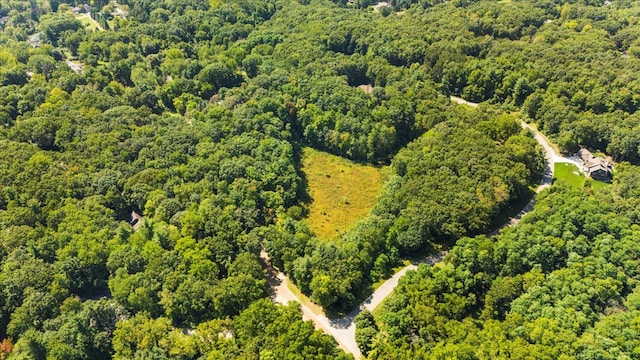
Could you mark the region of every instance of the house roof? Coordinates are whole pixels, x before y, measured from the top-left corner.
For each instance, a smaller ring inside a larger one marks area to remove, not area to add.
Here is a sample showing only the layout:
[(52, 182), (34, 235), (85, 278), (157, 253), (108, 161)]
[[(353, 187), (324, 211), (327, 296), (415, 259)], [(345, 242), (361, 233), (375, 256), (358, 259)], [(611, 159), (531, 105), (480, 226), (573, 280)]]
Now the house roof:
[(594, 167), (602, 167), (606, 169), (610, 169), (611, 165), (602, 158), (597, 157), (599, 158), (592, 158), (588, 161), (584, 161), (584, 166), (588, 169), (590, 169)]
[(612, 172), (611, 171), (610, 167), (602, 165), (603, 164), (598, 164), (588, 168), (588, 174), (590, 175), (598, 171), (603, 171), (608, 173)]
[(39, 47), (41, 44), (42, 43), (41, 38), (41, 34), (39, 33), (35, 33), (28, 38), (27, 41), (32, 47)]
[(590, 161), (595, 158), (594, 157), (591, 152), (584, 148), (581, 148), (576, 154), (581, 160), (586, 162), (589, 161)]
[(599, 171), (604, 171), (608, 173), (612, 172), (612, 167), (604, 158), (598, 157), (594, 157), (593, 154), (586, 149), (582, 148), (575, 155), (580, 158), (582, 162), (582, 165), (586, 168), (586, 172), (590, 177), (592, 173)]
[(359, 88), (365, 92), (369, 94), (373, 92), (373, 86), (370, 84), (363, 84), (358, 86), (358, 88)]

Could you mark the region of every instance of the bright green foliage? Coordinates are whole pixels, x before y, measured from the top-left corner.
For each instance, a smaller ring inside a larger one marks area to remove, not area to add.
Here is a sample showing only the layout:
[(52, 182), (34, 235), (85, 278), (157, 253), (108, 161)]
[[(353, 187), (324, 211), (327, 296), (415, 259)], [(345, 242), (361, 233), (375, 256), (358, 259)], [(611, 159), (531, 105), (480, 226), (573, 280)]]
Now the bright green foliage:
[[(395, 293), (384, 305), (377, 322), (383, 336), (378, 336), (369, 358), (388, 359), (395, 346), (407, 350), (406, 359), (427, 353), (429, 358), (465, 356), (482, 359), (515, 356), (531, 356), (535, 358), (634, 358), (639, 345), (635, 323), (640, 319), (636, 304), (638, 281), (638, 249), (640, 229), (636, 223), (636, 198), (621, 199), (617, 185), (610, 191), (594, 192), (587, 188), (572, 189), (565, 185), (555, 187), (542, 195), (534, 211), (517, 226), (492, 239), (481, 237), (461, 239), (450, 252), (443, 265), (435, 267), (422, 266), (402, 279)], [(630, 174), (639, 170), (626, 167), (623, 173)], [(613, 206), (610, 197), (618, 198), (619, 203)]]
[(367, 309), (357, 315), (355, 320), (356, 332), (355, 336), (357, 344), (362, 353), (366, 356), (369, 352), (373, 346), (372, 342), (378, 333), (378, 329), (372, 314)]
[[(300, 320), (299, 310), (274, 306), (267, 301), (266, 279), (257, 255), (264, 245), (273, 260), (307, 295), (328, 308), (347, 310), (404, 257), (452, 244), (461, 237), (486, 233), (503, 210), (527, 194), (526, 188), (539, 180), (542, 159), (532, 138), (521, 131), (508, 111), (518, 108), (567, 152), (581, 145), (607, 152), (615, 158), (638, 161), (639, 43), (637, 4), (632, 2), (480, 1), (399, 0), (374, 12), (371, 1), (191, 0), (92, 0), (89, 14), (72, 14), (78, 0), (0, 0), (0, 335), (3, 353), (13, 343), (16, 358), (100, 359), (105, 358), (341, 358), (333, 342)], [(461, 241), (460, 263), (450, 262), (438, 270), (425, 270), (424, 299), (410, 292), (390, 299), (388, 315), (359, 331), (359, 342), (372, 357), (551, 357), (579, 353), (583, 358), (623, 357), (636, 349), (633, 255), (639, 177), (631, 165), (618, 165), (615, 185), (599, 194), (552, 191), (539, 216), (495, 243), (482, 238)], [(300, 175), (301, 149), (306, 146), (373, 165), (390, 165), (392, 174), (372, 212), (334, 243), (320, 242), (304, 223), (305, 184)], [(448, 101), (451, 94), (500, 106), (469, 112)], [(133, 210), (145, 218), (135, 229), (128, 223)], [(604, 346), (593, 345), (611, 333)]]
[(112, 300), (91, 300), (82, 302), (77, 298), (68, 298), (60, 307), (60, 312), (57, 317), (47, 320), (44, 325), (44, 331), (38, 332), (33, 329), (27, 330), (14, 347), (18, 358), (41, 358), (44, 353), (50, 354), (55, 357), (69, 359), (110, 359), (113, 354), (111, 339), (116, 329), (116, 323), (129, 317), (129, 315), (122, 307)]
[(300, 309), (294, 305), (286, 306), (276, 306), (268, 300), (261, 300), (254, 303), (233, 320), (215, 320), (204, 322), (194, 329), (189, 331), (193, 336), (184, 333), (179, 329), (172, 327), (169, 320), (162, 317), (154, 320), (143, 314), (139, 314), (127, 320), (119, 322), (114, 334), (114, 359), (150, 358), (161, 359), (197, 359), (203, 357), (209, 359), (238, 359), (257, 358), (278, 359), (293, 356), (297, 358), (322, 360), (337, 359), (353, 359), (336, 349), (334, 340), (327, 335), (315, 330), (312, 323), (300, 320)]

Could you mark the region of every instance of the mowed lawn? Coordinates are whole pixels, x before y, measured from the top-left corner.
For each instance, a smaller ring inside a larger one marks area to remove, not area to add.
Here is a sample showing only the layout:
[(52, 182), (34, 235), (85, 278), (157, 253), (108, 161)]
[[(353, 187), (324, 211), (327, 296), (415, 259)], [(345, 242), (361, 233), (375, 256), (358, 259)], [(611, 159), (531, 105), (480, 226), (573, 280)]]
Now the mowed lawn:
[(380, 167), (358, 164), (344, 158), (323, 152), (308, 147), (303, 149), (302, 169), (307, 181), (307, 190), (311, 200), (308, 208), (309, 212), (306, 221), (311, 230), (320, 238), (326, 240), (333, 239), (350, 228), (360, 219), (367, 216), (381, 191), (388, 174), (388, 167)]
[(89, 14), (83, 13), (82, 14), (78, 14), (75, 16), (82, 24), (85, 28), (85, 29), (93, 31), (102, 31), (104, 30), (100, 24), (92, 18)]
[(584, 186), (585, 182), (589, 182), (591, 187), (597, 190), (598, 189), (608, 186), (609, 184), (591, 179), (582, 174), (576, 166), (572, 164), (566, 163), (556, 163), (554, 167), (554, 182), (560, 179), (568, 184), (572, 187), (576, 188)]

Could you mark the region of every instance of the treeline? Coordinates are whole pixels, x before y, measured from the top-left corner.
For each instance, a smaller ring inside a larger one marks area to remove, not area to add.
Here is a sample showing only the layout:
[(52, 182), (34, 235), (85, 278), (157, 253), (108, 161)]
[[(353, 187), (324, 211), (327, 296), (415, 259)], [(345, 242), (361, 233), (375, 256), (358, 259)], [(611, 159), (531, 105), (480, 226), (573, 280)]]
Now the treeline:
[(565, 151), (571, 153), (583, 146), (603, 151), (620, 160), (639, 161), (636, 113), (640, 105), (640, 92), (637, 73), (640, 67), (637, 15), (633, 12), (638, 3), (631, 1), (515, 1), (507, 3), (484, 1), (452, 1), (444, 3), (390, 1), (391, 14), (385, 18), (372, 11), (373, 2), (363, 1), (348, 2), (336, 1), (348, 12), (359, 12), (350, 18), (367, 19), (358, 22), (346, 20), (329, 30), (329, 42), (344, 45), (334, 48), (339, 52), (381, 55), (391, 64), (408, 67), (418, 63), (443, 93), (457, 95), (474, 102), (487, 101), (513, 109), (519, 108)]
[[(459, 20), (459, 26), (480, 41), (458, 52), (455, 59), (443, 65), (441, 69), (436, 66), (433, 73), (434, 80), (442, 83), (443, 92), (459, 95), (471, 101), (487, 101), (512, 107), (517, 106), (565, 151), (571, 153), (584, 146), (604, 151), (620, 160), (638, 161), (638, 142), (633, 134), (637, 133), (635, 114), (640, 103), (637, 73), (640, 66), (637, 49), (637, 33), (636, 18), (629, 10), (638, 5), (631, 2), (617, 2), (605, 5), (601, 2), (589, 3), (578, 2), (574, 3), (520, 2), (505, 4), (478, 2), (467, 7), (440, 9)], [(444, 16), (441, 12), (431, 11), (426, 16)]]
[[(296, 202), (299, 179), (295, 169), (294, 153), (283, 123), (258, 104), (242, 106), (232, 110), (220, 107), (187, 122), (181, 116), (156, 116), (145, 105), (138, 110), (125, 103), (123, 94), (111, 96), (109, 88), (99, 92), (83, 86), (70, 94), (54, 87), (30, 117), (19, 117), (2, 139), (2, 189), (0, 219), (3, 249), (2, 335), (14, 339), (16, 353), (37, 357), (54, 354), (68, 359), (141, 356), (182, 351), (163, 344), (159, 348), (126, 350), (118, 348), (118, 324), (130, 317), (163, 335), (168, 326), (194, 328), (206, 321), (234, 317), (267, 294), (265, 275), (257, 258), (262, 238), (262, 226), (272, 222), (279, 210)], [(65, 308), (77, 301), (105, 297), (99, 305), (113, 312), (103, 325), (97, 325), (82, 307)], [(323, 348), (315, 348), (311, 340), (310, 351), (337, 357), (333, 342), (315, 333)], [(144, 210), (145, 220), (137, 233), (127, 223), (132, 210)], [(235, 336), (239, 329), (229, 325), (230, 341), (219, 344), (222, 348), (239, 340)], [(244, 348), (234, 357), (260, 350), (261, 346)], [(178, 336), (178, 340), (193, 342), (193, 337)], [(277, 340), (264, 341), (276, 347)], [(99, 337), (100, 342), (91, 342), (92, 336)], [(72, 326), (68, 321), (83, 321)], [(130, 337), (122, 330), (124, 340)]]
[(403, 279), (376, 319), (364, 316), (357, 331), (361, 348), (371, 359), (454, 358), (488, 359), (493, 358), (636, 358), (639, 335), (635, 324), (640, 317), (638, 305), (638, 242), (637, 191), (630, 190), (638, 184), (638, 168), (621, 164), (617, 170), (618, 177), (614, 187), (595, 192), (590, 188), (573, 190), (559, 183), (540, 196), (535, 209), (516, 227), (504, 230), (502, 234), (494, 238), (480, 237), (461, 239), (451, 250), (443, 263), (433, 267), (422, 265)]
[[(220, 3), (145, 1), (129, 3), (129, 16), (116, 31), (89, 31), (63, 6), (56, 10), (7, 1), (2, 3), (8, 18), (0, 35), (3, 95), (1, 107), (2, 191), (0, 198), (0, 229), (3, 237), (2, 308), (0, 335), (15, 345), (14, 353), (33, 357), (96, 358), (169, 355), (177, 351), (166, 343), (194, 341), (174, 329), (195, 329), (210, 321), (231, 321), (267, 295), (265, 276), (256, 255), (264, 242), (275, 260), (311, 298), (328, 308), (347, 309), (371, 283), (387, 276), (402, 256), (463, 235), (486, 232), (492, 220), (540, 174), (540, 159), (532, 139), (523, 134), (513, 119), (491, 111), (466, 113), (438, 94), (426, 66), (410, 65), (418, 49), (406, 44), (366, 43), (356, 15), (370, 21), (379, 15), (355, 13), (319, 4), (307, 6), (293, 3), (277, 11), (275, 3), (228, 2)], [(405, 144), (416, 141), (393, 162), (395, 176), (372, 216), (347, 235), (339, 246), (319, 242), (300, 220), (301, 182), (297, 172), (297, 140), (357, 160), (388, 163)], [(149, 334), (175, 334), (155, 345), (120, 345), (117, 329), (129, 320)], [(240, 354), (260, 354), (262, 347), (240, 343), (237, 329), (230, 324), (228, 345), (237, 341)], [(320, 356), (338, 356), (321, 335), (307, 350)], [(98, 327), (91, 317), (93, 302), (107, 310), (109, 320)], [(134, 209), (146, 217), (137, 233), (126, 222)], [(432, 206), (433, 219), (424, 219), (421, 208)], [(338, 28), (325, 21), (334, 18)]]
[[(288, 351), (320, 358), (340, 356), (331, 341), (307, 329), (293, 309), (272, 306), (263, 300), (267, 295), (266, 279), (256, 255), (264, 243), (275, 261), (309, 296), (327, 308), (348, 310), (370, 284), (387, 276), (400, 259), (465, 236), (487, 232), (503, 210), (526, 193), (527, 185), (539, 179), (542, 161), (532, 138), (521, 131), (514, 119), (488, 107), (473, 113), (451, 105), (444, 93), (503, 104), (508, 110), (518, 106), (567, 150), (579, 144), (609, 151), (614, 156), (633, 160), (638, 151), (633, 133), (636, 102), (633, 3), (617, 2), (605, 8), (601, 4), (537, 2), (391, 2), (397, 13), (378, 13), (323, 1), (119, 1), (128, 11), (111, 31), (92, 31), (73, 15), (70, 6), (78, 2), (0, 0), (0, 213), (1, 258), (0, 337), (8, 339), (0, 347), (22, 357), (98, 358), (173, 357), (283, 357)], [(335, 244), (319, 242), (302, 222), (303, 185), (298, 174), (300, 143), (360, 161), (391, 164), (393, 175), (372, 213)], [(270, 320), (243, 325), (236, 321), (255, 306)], [(146, 217), (137, 233), (127, 223), (133, 209)], [(112, 9), (103, 1), (95, 1), (93, 11), (109, 13)], [(127, 327), (142, 329), (129, 339), (125, 335)], [(300, 339), (286, 329), (301, 326)], [(199, 334), (217, 345), (200, 345)], [(217, 325), (205, 331), (201, 326), (212, 322)]]

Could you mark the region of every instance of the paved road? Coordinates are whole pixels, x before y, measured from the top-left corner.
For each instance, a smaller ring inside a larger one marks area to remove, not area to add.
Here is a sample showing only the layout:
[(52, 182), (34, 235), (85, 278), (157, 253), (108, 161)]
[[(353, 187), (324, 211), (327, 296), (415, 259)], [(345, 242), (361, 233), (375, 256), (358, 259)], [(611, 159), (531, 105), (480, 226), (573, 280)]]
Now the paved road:
[[(520, 120), (520, 125), (524, 128), (530, 130), (534, 135), (535, 140), (542, 146), (545, 152), (545, 171), (538, 187), (536, 190), (536, 194), (540, 193), (543, 189), (550, 187), (553, 179), (555, 163), (569, 163), (577, 166), (579, 170), (585, 172), (582, 165), (577, 159), (573, 158), (565, 157), (557, 153), (549, 143), (546, 137), (530, 124)], [(532, 210), (536, 201), (535, 195), (520, 212), (506, 223), (494, 231), (489, 235), (497, 235), (503, 228), (516, 225), (522, 217)], [(450, 96), (451, 101), (462, 104), (475, 107), (479, 104), (470, 102), (458, 97)]]
[[(570, 163), (575, 165), (579, 168), (583, 167), (577, 159), (568, 157), (564, 157), (556, 152), (550, 145), (547, 139), (536, 129), (532, 126), (522, 121), (521, 122), (521, 127), (528, 129), (533, 133), (535, 138), (540, 145), (544, 148), (547, 159), (550, 159), (551, 163), (551, 171), (553, 171), (553, 164), (558, 163)], [(459, 97), (454, 96), (450, 96), (450, 100), (459, 104), (467, 105), (472, 107), (476, 107), (480, 104), (467, 101)]]
[(345, 352), (353, 354), (357, 360), (361, 357), (360, 351), (355, 341), (355, 317), (364, 310), (373, 311), (394, 289), (397, 285), (399, 280), (408, 271), (417, 269), (420, 263), (434, 264), (440, 262), (447, 253), (444, 252), (434, 255), (413, 263), (403, 268), (386, 281), (371, 295), (366, 299), (356, 308), (343, 318), (335, 319), (330, 319), (323, 315), (315, 313), (298, 298), (286, 285), (286, 276), (271, 265), (269, 259), (268, 254), (263, 250), (260, 255), (267, 267), (268, 273), (268, 280), (273, 292), (272, 297), (275, 303), (286, 304), (291, 301), (296, 301), (300, 302), (304, 320), (311, 320), (317, 328), (332, 336), (337, 341), (339, 345)]
[[(271, 266), (266, 251), (261, 251), (261, 257), (267, 265), (269, 277), (269, 282), (273, 291), (273, 300), (277, 303), (285, 304), (291, 301), (300, 301), (304, 319), (313, 321), (317, 329), (320, 329), (334, 338), (342, 349), (349, 353), (353, 354), (356, 359), (360, 359), (361, 353), (355, 341), (355, 317), (362, 311), (366, 309), (371, 311), (383, 302), (385, 298), (389, 296), (398, 284), (399, 280), (408, 271), (416, 269), (420, 263), (434, 264), (440, 262), (446, 254), (445, 252), (430, 256), (403, 268), (386, 281), (371, 295), (345, 317), (338, 319), (329, 319), (323, 315), (316, 314), (299, 299), (286, 285), (286, 278), (284, 274)], [(537, 142), (544, 148), (546, 161), (545, 166), (545, 172), (535, 194), (550, 186), (553, 178), (553, 170), (555, 162), (566, 162), (576, 164), (580, 168), (579, 164), (573, 159), (563, 157), (557, 154), (549, 144), (544, 136), (528, 124), (521, 122), (521, 126), (532, 131)], [(496, 234), (505, 227), (514, 225), (527, 213), (531, 211), (535, 203), (535, 195), (530, 202), (516, 216), (492, 233)], [(477, 107), (477, 103), (468, 102), (463, 99), (451, 96), (451, 100), (457, 103)]]
[(353, 354), (357, 360), (361, 357), (360, 351), (355, 341), (355, 325), (354, 321), (355, 315), (352, 317), (348, 316), (337, 320), (329, 319), (324, 315), (314, 313), (311, 309), (307, 306), (287, 287), (286, 283), (287, 279), (285, 275), (271, 265), (268, 255), (263, 249), (260, 256), (265, 263), (268, 271), (268, 281), (273, 291), (272, 297), (274, 302), (282, 304), (286, 304), (291, 301), (295, 301), (299, 302), (302, 310), (304, 320), (310, 320), (314, 323), (316, 328), (321, 330), (330, 335), (338, 342), (338, 344), (345, 352)]
[[(553, 180), (554, 170), (554, 166), (556, 162), (563, 162), (563, 158), (555, 153), (552, 147), (547, 142), (545, 137), (541, 135), (538, 131), (523, 121), (519, 122), (523, 128), (528, 129), (533, 132), (535, 140), (545, 149), (545, 169), (540, 184), (536, 190), (536, 194), (540, 193), (543, 190), (551, 186)], [(525, 206), (522, 210), (507, 222), (493, 231), (490, 235), (497, 235), (503, 228), (514, 226), (521, 220), (523, 216), (532, 211), (537, 199), (534, 195), (529, 202)]]

